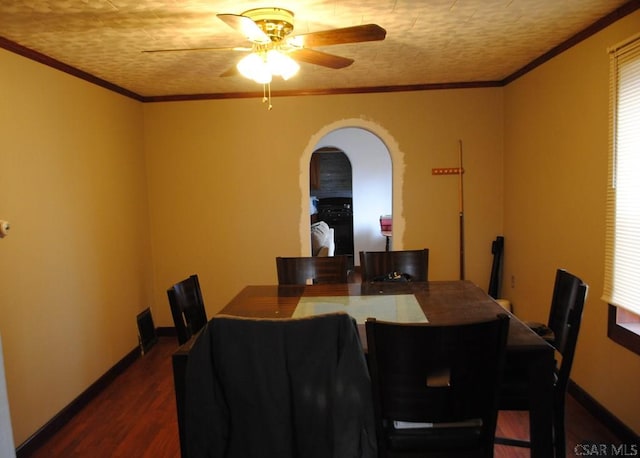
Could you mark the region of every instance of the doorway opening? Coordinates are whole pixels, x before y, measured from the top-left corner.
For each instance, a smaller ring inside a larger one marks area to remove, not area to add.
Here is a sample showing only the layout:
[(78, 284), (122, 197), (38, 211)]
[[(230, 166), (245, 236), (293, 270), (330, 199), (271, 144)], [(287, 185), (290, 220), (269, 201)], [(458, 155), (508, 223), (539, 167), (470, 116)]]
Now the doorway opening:
[(393, 234), (391, 241), (392, 250), (403, 250), (405, 228), (403, 195), (405, 166), (403, 153), (394, 137), (379, 124), (362, 118), (351, 118), (336, 121), (323, 127), (311, 136), (300, 158), (299, 168), (300, 210), (299, 230), (300, 238), (300, 252), (303, 257), (312, 253), (311, 240), (309, 233), (309, 217), (313, 210), (310, 189), (310, 165), (311, 157), (316, 150), (327, 147), (342, 151), (348, 157), (352, 167), (352, 184), (354, 243), (354, 263), (360, 265), (358, 252), (367, 250), (384, 251), (386, 240), (381, 233), (379, 215), (392, 214)]
[[(381, 232), (380, 219), (381, 215), (391, 215), (393, 209), (400, 209), (393, 199), (400, 194), (393, 194), (397, 184), (394, 180), (390, 150), (380, 137), (367, 129), (356, 127), (344, 127), (332, 130), (319, 139), (309, 157), (307, 164), (309, 175), (307, 186), (312, 212), (314, 203), (311, 181), (316, 179), (313, 162), (314, 152), (330, 155), (344, 154), (347, 160), (341, 163), (351, 165), (351, 201), (336, 202), (340, 205), (350, 204), (351, 208), (353, 248), (349, 247), (355, 265), (359, 265), (359, 251), (385, 251), (387, 239)], [(340, 191), (343, 195), (333, 197), (346, 197), (344, 186)], [(393, 247), (399, 246), (392, 237), (391, 242)], [(335, 249), (338, 250), (338, 242)]]
[(310, 162), (310, 184), (309, 188), (311, 203), (313, 207), (311, 218), (312, 224), (323, 221), (333, 230), (334, 255), (348, 255), (353, 266), (354, 246), (353, 203), (353, 184), (352, 165), (346, 154), (341, 150), (330, 147), (322, 147), (313, 152)]

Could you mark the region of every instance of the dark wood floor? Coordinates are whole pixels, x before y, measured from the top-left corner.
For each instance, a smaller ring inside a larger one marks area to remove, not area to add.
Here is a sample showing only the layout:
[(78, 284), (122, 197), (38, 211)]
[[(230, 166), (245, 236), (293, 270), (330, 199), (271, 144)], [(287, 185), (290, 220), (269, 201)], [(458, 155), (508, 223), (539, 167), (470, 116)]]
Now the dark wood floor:
[[(158, 343), (145, 355), (140, 358), (103, 391), (52, 438), (30, 456), (38, 458), (70, 457), (147, 457), (152, 458), (179, 457), (179, 443), (171, 361), (171, 354), (178, 346), (175, 338), (161, 337)], [(617, 444), (621, 442), (571, 398), (568, 400), (568, 431), (567, 457), (577, 456), (573, 451), (576, 444), (593, 443)], [(504, 436), (526, 438), (528, 425), (526, 415), (518, 412), (501, 412), (497, 434)], [(512, 447), (495, 446), (495, 458), (510, 458), (529, 457), (529, 450)]]

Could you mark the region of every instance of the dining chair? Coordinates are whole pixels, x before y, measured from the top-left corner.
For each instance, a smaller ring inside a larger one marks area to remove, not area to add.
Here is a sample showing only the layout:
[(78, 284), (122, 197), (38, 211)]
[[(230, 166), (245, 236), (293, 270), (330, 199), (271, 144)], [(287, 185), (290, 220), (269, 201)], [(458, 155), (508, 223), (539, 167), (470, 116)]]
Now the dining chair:
[(336, 256), (320, 257), (316, 256), (310, 257), (276, 257), (276, 263), (278, 278), (279, 285), (290, 284), (304, 285), (311, 283), (347, 283), (348, 279), (348, 258), (345, 254)]
[(216, 315), (199, 334), (189, 352), (185, 375), (184, 444), (188, 457), (221, 457), (232, 458), (291, 457), (318, 458), (336, 457), (377, 458), (371, 384), (366, 363), (355, 320), (345, 313), (334, 313), (296, 319), (287, 318), (267, 319)]
[(504, 244), (504, 236), (497, 236), (495, 240), (492, 243), (491, 251), (493, 258), (489, 284), (487, 291), (488, 295), (495, 299), (500, 299), (500, 291), (503, 268)]
[[(560, 363), (556, 362), (553, 393), (553, 435), (555, 458), (563, 458), (566, 454), (565, 413), (566, 395), (580, 327), (584, 305), (589, 287), (578, 277), (562, 269), (557, 269), (556, 274), (547, 326), (531, 323), (527, 323), (553, 346), (560, 357)], [(528, 387), (524, 375), (520, 370), (506, 371), (500, 395), (500, 410), (529, 410)], [(496, 437), (496, 443), (506, 445), (525, 447), (530, 447), (529, 441), (510, 438)]]
[(428, 272), (429, 250), (425, 248), (417, 250), (375, 251), (360, 251), (360, 269), (363, 282), (381, 281), (394, 280), (427, 281), (428, 277)]
[(495, 319), (463, 324), (436, 325), (427, 323), (416, 324), (385, 322), (370, 318), (365, 322), (369, 365), (371, 374), (379, 458), (420, 457), (492, 457), (493, 452), (498, 406), (498, 395), (505, 357), (509, 318), (506, 313), (497, 315)]
[(183, 280), (175, 284), (167, 290), (168, 299), (178, 339), (179, 345), (184, 344), (208, 322), (204, 303), (200, 287), (198, 276), (194, 274)]

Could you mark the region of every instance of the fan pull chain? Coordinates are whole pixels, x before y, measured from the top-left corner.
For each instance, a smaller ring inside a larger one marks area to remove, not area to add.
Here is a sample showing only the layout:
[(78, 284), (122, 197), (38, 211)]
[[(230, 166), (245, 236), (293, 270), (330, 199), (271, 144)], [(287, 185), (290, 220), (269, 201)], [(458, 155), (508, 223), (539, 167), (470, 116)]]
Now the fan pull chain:
[[(271, 110), (273, 107), (271, 103), (271, 94), (270, 83), (266, 83), (268, 84), (263, 84), (263, 97), (262, 101), (263, 103), (268, 102), (268, 110)], [(267, 92), (268, 90), (268, 94), (267, 96)]]
[(268, 110), (271, 110), (273, 107), (271, 103), (271, 94), (270, 83), (266, 83), (268, 84), (263, 84), (263, 97), (262, 102), (264, 103), (268, 102)]

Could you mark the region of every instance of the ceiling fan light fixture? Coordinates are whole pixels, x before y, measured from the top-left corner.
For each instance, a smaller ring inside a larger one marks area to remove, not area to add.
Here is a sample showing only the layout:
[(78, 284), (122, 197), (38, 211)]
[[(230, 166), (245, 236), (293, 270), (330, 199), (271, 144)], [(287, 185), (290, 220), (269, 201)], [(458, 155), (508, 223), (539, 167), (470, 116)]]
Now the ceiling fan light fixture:
[(260, 67), (259, 67), (254, 75), (254, 81), (255, 81), (260, 84), (269, 84), (272, 80), (272, 75), (269, 71), (267, 67), (264, 64)]
[(285, 80), (287, 80), (296, 74), (300, 68), (299, 64), (289, 56), (275, 49), (271, 49), (266, 54), (266, 59), (267, 65), (272, 75), (279, 75)]
[(273, 76), (281, 76), (284, 80), (288, 80), (298, 72), (300, 67), (298, 63), (286, 54), (275, 49), (271, 49), (267, 51), (260, 50), (249, 54), (239, 61), (236, 67), (242, 75), (261, 84), (267, 84), (271, 82)]
[(239, 61), (237, 65), (237, 68), (240, 73), (247, 78), (255, 81), (260, 84), (267, 84), (271, 82), (272, 78), (272, 74), (263, 56), (257, 53), (251, 53)]

